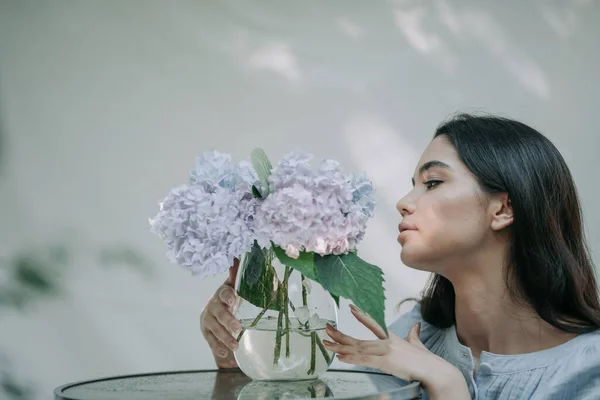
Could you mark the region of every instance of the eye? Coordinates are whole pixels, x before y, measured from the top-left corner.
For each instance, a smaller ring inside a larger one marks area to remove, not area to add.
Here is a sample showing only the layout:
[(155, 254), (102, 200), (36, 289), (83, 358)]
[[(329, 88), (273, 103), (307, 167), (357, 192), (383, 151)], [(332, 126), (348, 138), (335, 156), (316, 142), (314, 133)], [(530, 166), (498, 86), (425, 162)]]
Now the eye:
[(436, 186), (442, 183), (442, 181), (438, 180), (429, 180), (424, 183), (428, 190), (432, 189)]

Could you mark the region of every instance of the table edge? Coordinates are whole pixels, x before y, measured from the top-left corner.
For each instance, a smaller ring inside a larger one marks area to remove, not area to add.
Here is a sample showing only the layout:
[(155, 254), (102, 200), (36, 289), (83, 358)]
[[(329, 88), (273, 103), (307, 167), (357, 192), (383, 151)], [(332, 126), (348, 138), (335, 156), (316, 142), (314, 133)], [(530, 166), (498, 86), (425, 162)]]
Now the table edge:
[[(162, 371), (134, 374), (110, 376), (109, 377), (85, 380), (68, 383), (59, 386), (54, 389), (54, 400), (78, 400), (77, 398), (67, 397), (64, 391), (72, 387), (81, 385), (103, 381), (107, 381), (119, 379), (143, 377), (158, 375), (168, 375), (186, 373), (222, 372), (243, 372), (238, 368), (215, 368), (211, 369), (187, 370)], [(383, 372), (373, 371), (369, 371), (350, 369), (328, 369), (327, 372), (364, 373), (376, 375), (392, 376)], [(408, 387), (417, 386), (415, 387), (420, 388), (420, 383), (416, 381), (409, 383), (403, 387), (404, 391)], [(387, 393), (393, 394), (394, 391), (386, 392)]]

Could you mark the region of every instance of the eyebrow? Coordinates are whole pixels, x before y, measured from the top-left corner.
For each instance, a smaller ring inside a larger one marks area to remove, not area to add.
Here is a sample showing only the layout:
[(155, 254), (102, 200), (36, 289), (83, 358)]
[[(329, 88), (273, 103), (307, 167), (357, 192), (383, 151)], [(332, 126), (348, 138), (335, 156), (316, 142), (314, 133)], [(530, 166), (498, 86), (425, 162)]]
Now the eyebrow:
[[(428, 170), (432, 168), (439, 167), (437, 168), (451, 169), (451, 167), (447, 164), (441, 161), (437, 160), (432, 160), (423, 164), (419, 169), (419, 175), (420, 175)], [(415, 185), (415, 181), (414, 178), (411, 178), (413, 186)]]

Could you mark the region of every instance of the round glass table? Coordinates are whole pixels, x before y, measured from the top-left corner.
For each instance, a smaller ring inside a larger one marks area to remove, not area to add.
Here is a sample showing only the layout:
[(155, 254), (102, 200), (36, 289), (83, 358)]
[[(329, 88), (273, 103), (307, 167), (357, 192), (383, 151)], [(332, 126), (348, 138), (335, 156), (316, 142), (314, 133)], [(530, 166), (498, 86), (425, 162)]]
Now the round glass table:
[(203, 399), (220, 400), (262, 400), (327, 398), (336, 399), (371, 400), (397, 400), (418, 399), (420, 395), (420, 386), (418, 382), (409, 383), (384, 373), (350, 370), (329, 370), (318, 379), (314, 380), (288, 382), (254, 381), (247, 377), (238, 369), (225, 369), (221, 370), (209, 370), (166, 372), (113, 377), (67, 384), (54, 389), (55, 400), (160, 400), (199, 400)]

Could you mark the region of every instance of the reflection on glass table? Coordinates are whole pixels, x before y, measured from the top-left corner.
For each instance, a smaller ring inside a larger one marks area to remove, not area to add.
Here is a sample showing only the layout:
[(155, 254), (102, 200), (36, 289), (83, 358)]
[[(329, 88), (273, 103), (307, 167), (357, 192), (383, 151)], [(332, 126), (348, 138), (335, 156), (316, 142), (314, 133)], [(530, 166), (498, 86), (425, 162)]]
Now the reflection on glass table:
[(55, 399), (84, 400), (142, 400), (198, 400), (202, 399), (221, 400), (262, 400), (328, 398), (333, 399), (378, 400), (390, 399), (399, 400), (419, 398), (420, 386), (418, 382), (409, 383), (383, 373), (346, 370), (329, 370), (318, 379), (313, 380), (285, 382), (269, 381), (253, 381), (237, 369), (229, 370), (212, 370), (169, 372), (114, 377), (62, 385), (55, 390)]

